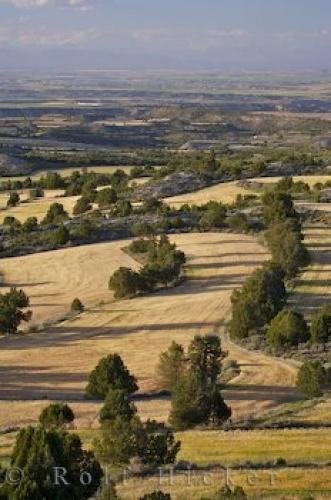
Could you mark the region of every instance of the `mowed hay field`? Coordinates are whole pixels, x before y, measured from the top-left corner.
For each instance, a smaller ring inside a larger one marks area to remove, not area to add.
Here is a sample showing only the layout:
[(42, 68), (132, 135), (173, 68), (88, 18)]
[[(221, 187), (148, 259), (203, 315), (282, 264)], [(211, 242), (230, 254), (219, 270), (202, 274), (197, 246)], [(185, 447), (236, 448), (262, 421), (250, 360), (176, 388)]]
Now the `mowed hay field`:
[(43, 219), (51, 205), (56, 202), (62, 204), (67, 212), (72, 215), (74, 206), (79, 196), (73, 196), (67, 197), (63, 196), (64, 190), (45, 190), (45, 197), (32, 200), (27, 200), (27, 191), (18, 191), (22, 202), (15, 207), (11, 207), (7, 208), (6, 205), (9, 195), (5, 194), (0, 194), (0, 224), (3, 223), (4, 218), (8, 216), (12, 216), (16, 218), (21, 222), (23, 222), (29, 217), (36, 217), (39, 222)]
[(125, 500), (136, 500), (148, 493), (160, 490), (171, 494), (171, 498), (175, 500), (197, 500), (213, 498), (222, 487), (227, 484), (231, 486), (242, 486), (249, 498), (269, 500), (278, 498), (296, 500), (304, 498), (305, 492), (313, 494), (313, 498), (317, 500), (330, 498), (331, 492), (331, 481), (330, 468), (326, 467), (314, 469), (301, 467), (299, 468), (283, 468), (271, 470), (265, 469), (258, 470), (250, 469), (207, 471), (187, 471), (180, 474), (175, 474), (170, 477), (168, 476), (126, 480), (117, 486), (117, 493)]
[[(240, 186), (237, 181), (221, 183), (216, 185), (193, 192), (166, 198), (164, 201), (174, 208), (178, 208), (184, 204), (194, 204), (201, 205), (206, 203), (209, 201), (221, 201), (227, 204), (233, 203), (238, 195), (261, 194), (261, 191), (255, 191), (251, 189), (246, 189)], [(331, 175), (311, 175), (309, 176), (294, 176), (293, 179), (296, 182), (301, 181), (307, 183), (310, 187), (319, 182), (324, 183), (331, 179)], [(247, 181), (257, 182), (269, 185), (277, 182), (283, 177), (261, 177), (249, 179)]]
[(293, 289), (294, 294), (291, 299), (294, 305), (308, 316), (318, 308), (331, 300), (331, 228), (316, 224), (304, 228), (305, 242), (310, 252), (312, 263), (295, 281), (295, 285)]
[[(2, 261), (0, 267), (10, 284), (20, 286), (29, 293), (36, 319), (49, 320), (62, 309), (67, 312), (71, 300), (76, 296), (87, 302), (88, 310), (80, 316), (48, 328), (44, 332), (1, 340), (0, 397), (4, 400), (19, 400), (11, 403), (11, 413), (9, 416), (4, 402), (1, 422), (5, 425), (7, 415), (9, 424), (22, 418), (20, 400), (57, 399), (77, 401), (78, 417), (89, 414), (89, 424), (95, 420), (97, 404), (83, 401), (85, 385), (90, 371), (102, 357), (111, 352), (118, 352), (138, 379), (142, 392), (161, 388), (154, 374), (159, 355), (174, 340), (187, 346), (194, 335), (224, 331), (224, 323), (230, 313), (230, 297), (233, 289), (240, 286), (245, 278), (269, 256), (250, 236), (216, 233), (176, 235), (173, 239), (188, 257), (188, 272), (194, 271), (194, 278), (188, 280), (178, 287), (133, 299), (114, 302), (106, 286), (111, 271), (122, 265), (136, 267), (133, 261), (119, 249), (127, 243), (123, 241), (62, 250)], [(297, 396), (293, 388), (297, 368), (289, 363), (239, 348), (223, 337), (224, 347), (229, 350), (230, 357), (238, 360), (242, 369), (240, 376), (231, 385), (225, 395), (233, 408), (234, 419), (276, 406)], [(156, 415), (167, 419), (170, 403), (166, 398), (139, 403), (139, 410), (146, 416)]]

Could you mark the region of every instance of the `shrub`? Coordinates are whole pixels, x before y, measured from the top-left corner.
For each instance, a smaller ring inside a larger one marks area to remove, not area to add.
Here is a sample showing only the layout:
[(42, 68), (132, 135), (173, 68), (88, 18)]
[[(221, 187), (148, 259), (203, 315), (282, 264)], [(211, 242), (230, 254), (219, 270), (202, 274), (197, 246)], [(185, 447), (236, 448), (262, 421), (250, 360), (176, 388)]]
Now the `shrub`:
[(297, 219), (297, 214), (294, 207), (291, 195), (288, 193), (279, 191), (276, 189), (272, 190), (267, 190), (262, 197), (263, 209), (263, 214), (265, 225), (268, 226), (279, 222), (284, 221), (289, 218)]
[(22, 290), (18, 290), (15, 288), (11, 288), (10, 291), (4, 294), (0, 294), (0, 332), (4, 334), (16, 334), (18, 327), (22, 321), (27, 322), (31, 319), (32, 313), (33, 312), (24, 310), (29, 306), (29, 298)]
[(95, 369), (91, 372), (86, 390), (86, 394), (89, 396), (104, 399), (110, 389), (117, 389), (122, 390), (129, 394), (135, 392), (138, 388), (135, 377), (131, 374), (124, 364), (121, 358), (118, 354), (112, 354), (101, 359)]
[(66, 404), (54, 404), (56, 403), (50, 405), (43, 409), (39, 417), (40, 424), (46, 428), (50, 428), (55, 427), (59, 428), (64, 426), (74, 421), (74, 414), (70, 407)]
[(84, 310), (84, 306), (80, 299), (76, 298), (72, 301), (71, 306), (71, 311), (78, 312), (83, 312)]
[(230, 228), (247, 233), (250, 229), (250, 228), (247, 217), (244, 213), (236, 213), (236, 214), (229, 218), (228, 220), (228, 224)]
[(163, 492), (159, 490), (158, 490), (151, 493), (145, 495), (138, 500), (171, 500), (171, 495)]
[(50, 239), (51, 243), (55, 246), (65, 245), (70, 239), (70, 235), (69, 231), (64, 225), (60, 225), (55, 231), (50, 234)]
[(100, 208), (106, 207), (117, 202), (117, 194), (115, 190), (111, 188), (106, 188), (97, 192), (96, 198), (95, 200), (99, 207)]
[(307, 397), (310, 398), (320, 397), (323, 394), (322, 389), (326, 381), (326, 373), (323, 367), (320, 362), (306, 361), (300, 368), (297, 376), (296, 385), (299, 391)]
[(311, 328), (311, 338), (313, 343), (328, 343), (331, 339), (331, 304), (325, 306), (321, 309), (312, 315)]
[(299, 343), (306, 342), (309, 338), (309, 330), (302, 314), (291, 310), (286, 309), (281, 311), (272, 321), (267, 331), (267, 340), (269, 345), (276, 348), (285, 348), (294, 346), (298, 346)]
[(11, 192), (7, 201), (7, 207), (15, 207), (20, 202), (20, 198), (17, 192)]
[(230, 322), (230, 332), (232, 337), (240, 339), (246, 338), (268, 323), (282, 310), (286, 303), (286, 291), (282, 272), (275, 266), (266, 265), (265, 267), (254, 272), (245, 282), (241, 290), (235, 290), (232, 294), (231, 298), (232, 306), (232, 318)]
[(209, 202), (204, 206), (204, 210), (201, 216), (200, 215), (199, 226), (203, 229), (209, 229), (222, 227), (224, 225), (226, 214), (226, 207), (222, 203), (214, 202)]
[(118, 200), (115, 205), (113, 211), (114, 215), (115, 215), (119, 217), (126, 217), (132, 214), (133, 210), (131, 203), (129, 200)]
[(128, 247), (129, 250), (133, 253), (138, 253), (136, 254), (142, 253), (146, 253), (150, 250), (153, 245), (153, 241), (141, 238), (140, 239), (132, 241)]
[(113, 273), (109, 280), (109, 289), (114, 291), (114, 297), (117, 299), (125, 298), (129, 298), (135, 296), (137, 292), (141, 289), (141, 285), (142, 281), (139, 274), (131, 269), (125, 267), (121, 267)]
[(86, 212), (91, 210), (92, 208), (92, 206), (88, 198), (83, 196), (84, 197), (79, 198), (74, 206), (73, 210), (73, 214), (75, 215), (78, 215)]
[(22, 231), (25, 233), (30, 233), (35, 230), (38, 229), (38, 221), (36, 217), (30, 217), (26, 219), (26, 220), (22, 225)]
[(69, 217), (68, 213), (64, 210), (64, 208), (62, 204), (56, 202), (51, 205), (48, 210), (42, 222), (44, 224), (56, 224), (60, 223), (69, 218)]

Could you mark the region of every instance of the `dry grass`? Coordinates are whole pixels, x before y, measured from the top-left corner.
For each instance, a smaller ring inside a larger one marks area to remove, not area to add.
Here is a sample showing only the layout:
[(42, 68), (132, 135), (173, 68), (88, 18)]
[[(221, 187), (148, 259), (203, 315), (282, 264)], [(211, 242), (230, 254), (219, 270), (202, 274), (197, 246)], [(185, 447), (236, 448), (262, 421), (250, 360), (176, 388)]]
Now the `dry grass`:
[(63, 196), (63, 190), (49, 190), (45, 192), (45, 197), (27, 201), (27, 191), (23, 191), (19, 192), (22, 201), (24, 202), (15, 207), (6, 208), (7, 200), (9, 196), (8, 194), (2, 194), (0, 197), (0, 222), (1, 224), (6, 216), (12, 216), (23, 222), (29, 217), (37, 217), (39, 222), (45, 215), (52, 203), (56, 202), (62, 204), (67, 212), (72, 216), (73, 208), (79, 196), (75, 196), (67, 197)]
[(179, 459), (192, 462), (202, 466), (222, 463), (227, 466), (233, 466), (248, 461), (255, 462), (263, 462), (281, 457), (290, 462), (308, 462), (315, 461), (324, 463), (331, 459), (331, 434), (329, 429), (304, 429), (286, 430), (264, 430), (227, 432), (223, 431), (189, 431), (181, 433), (178, 436), (182, 444)]
[(330, 252), (331, 242), (331, 228), (315, 225), (305, 228), (305, 241), (311, 254), (312, 263), (307, 269), (296, 281), (294, 289), (294, 294), (291, 299), (294, 305), (308, 315), (316, 309), (330, 300), (331, 294), (331, 256)]
[(210, 499), (226, 484), (233, 486), (242, 486), (251, 498), (269, 499), (274, 498), (301, 499), (306, 492), (312, 493), (316, 500), (330, 498), (331, 492), (331, 480), (330, 469), (326, 467), (317, 469), (301, 468), (286, 468), (274, 470), (262, 470), (256, 471), (247, 469), (224, 471), (213, 471), (201, 473), (197, 472), (185, 472), (179, 475), (149, 478), (126, 480), (116, 488), (119, 494), (124, 500), (137, 500), (145, 494), (158, 490), (171, 494), (172, 500), (193, 500)]
[[(10, 284), (23, 287), (30, 296), (36, 321), (46, 321), (66, 312), (73, 298), (77, 296), (87, 304), (88, 310), (80, 316), (38, 334), (2, 340), (2, 361), (0, 371), (0, 394), (3, 399), (53, 399), (78, 400), (82, 398), (88, 374), (100, 358), (111, 352), (118, 352), (138, 378), (142, 391), (160, 388), (154, 375), (159, 354), (174, 340), (187, 346), (194, 335), (220, 331), (229, 314), (231, 293), (268, 255), (250, 236), (214, 233), (177, 235), (173, 238), (189, 257), (188, 266), (198, 274), (198, 279), (190, 280), (176, 288), (129, 300), (113, 302), (107, 288), (107, 281), (111, 272), (120, 265), (136, 266), (134, 262), (119, 249), (127, 242), (116, 242), (85, 246), (23, 257), (2, 260), (1, 269)], [(224, 347), (242, 364), (242, 373), (225, 395), (234, 410), (234, 418), (268, 409), (295, 397), (293, 386), (296, 369), (287, 363), (241, 349), (223, 338)], [(156, 400), (156, 413), (166, 418), (169, 406), (168, 401)], [(153, 413), (153, 403), (141, 403), (141, 411), (148, 415)], [(95, 408), (89, 408), (91, 422), (95, 417)], [(8, 424), (17, 417), (12, 414), (8, 416)], [(103, 305), (96, 305), (102, 301), (108, 301)]]
[[(236, 180), (232, 182), (220, 183), (216, 185), (193, 192), (167, 198), (163, 200), (173, 207), (178, 208), (184, 203), (201, 205), (206, 203), (211, 200), (216, 201), (221, 201), (224, 203), (233, 203), (238, 195), (262, 194), (251, 189), (246, 189), (240, 186)], [(315, 176), (312, 175), (308, 176), (294, 176), (293, 178), (294, 182), (301, 181), (305, 182), (311, 186), (318, 182), (324, 183), (331, 179), (331, 175)], [(259, 177), (248, 180), (265, 184), (270, 184), (278, 182), (283, 177)]]

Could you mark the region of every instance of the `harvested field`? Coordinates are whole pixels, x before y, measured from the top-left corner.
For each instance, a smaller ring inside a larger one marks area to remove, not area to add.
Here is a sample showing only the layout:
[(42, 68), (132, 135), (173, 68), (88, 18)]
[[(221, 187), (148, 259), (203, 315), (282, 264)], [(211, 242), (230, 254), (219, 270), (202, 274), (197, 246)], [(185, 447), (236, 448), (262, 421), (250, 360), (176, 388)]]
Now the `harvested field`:
[[(260, 191), (255, 192), (253, 189), (246, 189), (240, 186), (236, 180), (232, 182), (220, 183), (216, 185), (193, 192), (171, 197), (164, 200), (166, 202), (171, 206), (178, 208), (184, 203), (202, 205), (212, 200), (215, 201), (221, 201), (224, 203), (233, 203), (239, 194), (243, 195), (255, 194), (259, 195)], [(294, 176), (293, 179), (296, 182), (300, 180), (312, 186), (316, 183), (320, 182), (323, 183), (331, 179), (331, 175), (315, 176), (312, 175), (308, 176)], [(249, 181), (267, 184), (272, 184), (277, 182), (283, 177), (259, 177), (246, 180)]]
[[(265, 251), (250, 236), (216, 233), (176, 235), (173, 239), (188, 256), (188, 270), (194, 270), (195, 276), (176, 288), (129, 300), (114, 302), (106, 288), (110, 272), (120, 265), (136, 266), (130, 258), (119, 250), (126, 242), (116, 242), (62, 250), (15, 259), (1, 260), (1, 269), (12, 285), (20, 285), (30, 294), (36, 319), (50, 320), (61, 310), (65, 312), (74, 296), (78, 296), (88, 304), (88, 310), (80, 316), (62, 323), (43, 332), (1, 341), (0, 399), (32, 400), (48, 398), (76, 401), (82, 400), (88, 374), (100, 358), (111, 352), (118, 352), (137, 377), (142, 391), (160, 389), (154, 373), (159, 353), (165, 350), (173, 339), (187, 346), (194, 335), (222, 331), (230, 310), (230, 297), (233, 289), (240, 286), (246, 277), (268, 257)], [(292, 387), (297, 369), (289, 363), (239, 348), (224, 338), (224, 347), (229, 350), (230, 356), (241, 363), (242, 372), (225, 394), (233, 409), (234, 419), (266, 410), (297, 397)], [(154, 400), (158, 415), (166, 417), (169, 407), (168, 400)], [(151, 402), (140, 402), (140, 410), (147, 415), (152, 413)], [(81, 401), (78, 413), (86, 411), (83, 406), (91, 403)], [(89, 410), (91, 421), (95, 420), (95, 406)], [(9, 421), (16, 420), (12, 413)]]
[(317, 308), (329, 301), (331, 297), (331, 229), (324, 226), (312, 225), (305, 228), (305, 242), (311, 254), (312, 263), (302, 275), (295, 280), (294, 294), (292, 298), (293, 304), (307, 315), (311, 313)]
[(284, 468), (269, 470), (264, 469), (256, 471), (251, 469), (210, 471), (200, 472), (187, 472), (169, 477), (157, 477), (127, 480), (118, 485), (117, 491), (124, 500), (135, 500), (158, 489), (171, 494), (171, 498), (175, 500), (201, 500), (201, 498), (211, 498), (226, 484), (233, 486), (242, 486), (251, 498), (261, 498), (265, 499), (280, 498), (295, 499), (304, 498), (304, 493), (309, 493), (317, 500), (330, 498), (331, 490), (330, 469), (326, 467), (315, 469), (301, 468)]
[(25, 201), (14, 207), (6, 208), (6, 203), (9, 195), (4, 194), (0, 196), (0, 223), (2, 223), (5, 217), (12, 216), (23, 222), (29, 217), (37, 217), (39, 222), (45, 215), (49, 207), (55, 202), (63, 204), (65, 210), (68, 211), (69, 215), (72, 215), (73, 208), (79, 196), (73, 196), (67, 197), (63, 196), (63, 190), (47, 190), (44, 197), (29, 201), (27, 201), (27, 192), (25, 191), (19, 192), (22, 201)]

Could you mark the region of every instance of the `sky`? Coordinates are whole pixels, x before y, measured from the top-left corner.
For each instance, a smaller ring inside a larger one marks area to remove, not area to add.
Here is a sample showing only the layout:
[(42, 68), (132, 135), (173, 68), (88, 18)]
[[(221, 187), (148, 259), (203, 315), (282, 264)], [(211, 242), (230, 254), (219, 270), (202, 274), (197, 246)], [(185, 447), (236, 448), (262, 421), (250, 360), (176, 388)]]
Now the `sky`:
[(77, 68), (219, 70), (236, 71), (287, 70), (331, 70), (331, 0), (0, 0), (0, 69), (13, 68), (64, 67)]

